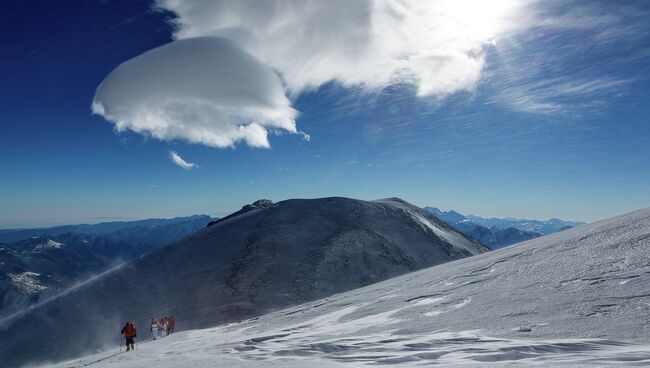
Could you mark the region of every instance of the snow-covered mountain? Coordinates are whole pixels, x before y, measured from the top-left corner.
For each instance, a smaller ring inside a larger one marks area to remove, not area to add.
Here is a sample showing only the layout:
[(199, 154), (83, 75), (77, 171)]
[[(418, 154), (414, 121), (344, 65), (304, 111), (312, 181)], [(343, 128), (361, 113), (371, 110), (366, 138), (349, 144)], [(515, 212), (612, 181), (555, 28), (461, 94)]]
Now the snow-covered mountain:
[(476, 366), (649, 366), (650, 360), (650, 208), (554, 234), (499, 250), (418, 271), (369, 286), (268, 314), (261, 317), (207, 329), (180, 332), (163, 339), (141, 344), (136, 351), (119, 354), (117, 346), (108, 351), (57, 365), (61, 368), (79, 367), (88, 364), (96, 368), (134, 366), (150, 368), (223, 366), (228, 367), (320, 367), (471, 365)]
[(483, 226), (490, 227), (495, 227), (499, 229), (514, 228), (523, 231), (534, 232), (546, 235), (578, 226), (584, 224), (583, 222), (571, 221), (567, 221), (555, 218), (552, 218), (548, 220), (536, 220), (512, 218), (488, 218), (472, 215), (468, 215), (467, 218), (470, 221)]
[(0, 322), (0, 359), (7, 368), (33, 360), (54, 361), (113, 346), (116, 342), (118, 328), (124, 320), (136, 320), (141, 327), (154, 316), (175, 315), (180, 329), (204, 327), (241, 319), (360, 287), (419, 269), (486, 252), (487, 248), (461, 234), (425, 211), (398, 199), (388, 199), (369, 202), (343, 198), (324, 198), (308, 200), (289, 200), (274, 204), (259, 201), (189, 237), (152, 252), (79, 286), (52, 300), (11, 319)]
[(497, 249), (524, 241), (533, 239), (541, 236), (568, 229), (583, 224), (580, 222), (572, 222), (556, 219), (552, 219), (544, 221), (508, 218), (484, 218), (472, 215), (466, 216), (459, 213), (453, 210), (447, 211), (443, 211), (435, 207), (425, 207), (425, 210), (431, 213), (457, 230), (489, 247), (491, 249)]
[[(4, 235), (6, 239), (12, 239), (18, 236), (29, 236), (27, 239), (0, 244), (0, 318), (4, 318), (23, 308), (51, 297), (79, 282), (119, 264), (204, 228), (211, 219), (209, 216), (192, 216), (183, 218), (167, 219), (152, 219), (139, 221), (106, 223), (94, 225), (74, 225), (43, 229), (4, 230), (0, 237)], [(63, 232), (75, 229), (83, 233)]]
[(134, 258), (156, 248), (142, 244), (133, 244), (107, 236), (94, 236), (78, 234), (64, 234), (57, 236), (37, 236), (24, 240), (0, 245), (0, 318), (3, 318), (33, 304), (53, 296), (75, 284), (127, 260)]

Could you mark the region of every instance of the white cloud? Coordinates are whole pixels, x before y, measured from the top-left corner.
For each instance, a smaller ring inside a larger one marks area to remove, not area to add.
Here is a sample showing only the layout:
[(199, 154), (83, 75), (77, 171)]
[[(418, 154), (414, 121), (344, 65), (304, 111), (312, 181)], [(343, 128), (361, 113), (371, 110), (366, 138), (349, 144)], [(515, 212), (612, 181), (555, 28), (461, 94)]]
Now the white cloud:
[(345, 86), (357, 86), (375, 91), (393, 83), (407, 83), (415, 85), (419, 96), (442, 96), (464, 90), (472, 90), (479, 80), (484, 63), (482, 48), (509, 24), (508, 17), (516, 2), (506, 0), (483, 2), (468, 0), (410, 0), (354, 0), (266, 0), (215, 0), (203, 1), (159, 0), (159, 6), (177, 13), (179, 17), (176, 38), (182, 39), (200, 36), (215, 35), (229, 38), (280, 73), (290, 93), (296, 94), (334, 80)]
[(201, 37), (176, 41), (149, 51), (120, 65), (110, 73), (97, 89), (92, 106), (93, 112), (101, 115), (113, 123), (118, 132), (129, 130), (164, 140), (178, 139), (214, 147), (230, 147), (240, 140), (254, 147), (269, 147), (268, 134), (269, 129), (298, 133), (295, 124), (296, 111), (286, 96), (280, 78), (269, 68), (228, 40), (216, 37)]
[(187, 170), (198, 168), (198, 165), (185, 161), (178, 153), (174, 151), (170, 151), (169, 154), (170, 158), (172, 162), (184, 169)]
[(176, 41), (149, 51), (123, 63), (110, 73), (98, 88), (92, 106), (92, 111), (113, 122), (118, 132), (129, 130), (162, 140), (184, 140), (191, 143), (223, 148), (243, 142), (253, 147), (269, 148), (268, 131), (300, 134), (308, 141), (309, 136), (297, 130), (295, 123), (297, 113), (288, 98), (330, 82), (369, 91), (377, 91), (389, 85), (405, 83), (415, 86), (419, 97), (432, 96), (441, 97), (461, 91), (471, 91), (478, 84), (485, 62), (482, 48), (510, 25), (514, 0), (498, 0), (480, 2), (469, 0), (265, 0), (210, 0), (202, 1), (160, 0), (157, 6), (177, 13)]

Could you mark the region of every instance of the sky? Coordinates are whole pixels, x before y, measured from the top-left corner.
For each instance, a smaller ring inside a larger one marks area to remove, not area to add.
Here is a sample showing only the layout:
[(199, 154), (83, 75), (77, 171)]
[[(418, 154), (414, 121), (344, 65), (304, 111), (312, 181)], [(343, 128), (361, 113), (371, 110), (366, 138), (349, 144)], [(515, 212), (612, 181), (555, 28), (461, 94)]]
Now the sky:
[(274, 200), (339, 196), (367, 199), (399, 197), (415, 204), (485, 216), (592, 221), (650, 206), (650, 30), (647, 21), (650, 4), (644, 1), (361, 1), (174, 1), (9, 1), (3, 4), (0, 57), (0, 228), (28, 227), (200, 214), (223, 216), (262, 197)]

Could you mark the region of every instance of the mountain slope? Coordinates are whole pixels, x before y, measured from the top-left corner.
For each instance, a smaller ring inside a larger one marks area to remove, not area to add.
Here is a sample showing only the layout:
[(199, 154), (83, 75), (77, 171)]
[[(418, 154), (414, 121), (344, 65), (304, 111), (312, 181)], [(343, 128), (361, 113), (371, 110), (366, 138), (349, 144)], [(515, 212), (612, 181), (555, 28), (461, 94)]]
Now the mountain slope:
[(118, 349), (59, 365), (60, 368), (71, 368), (99, 360), (93, 367), (102, 368), (136, 365), (143, 368), (180, 366), (191, 368), (217, 365), (239, 367), (355, 367), (365, 364), (375, 366), (453, 366), (464, 364), (475, 366), (649, 366), (650, 359), (650, 208), (618, 217), (590, 224), (499, 250), (418, 271), (366, 287), (272, 313), (255, 319), (208, 329), (182, 332), (165, 339), (143, 344), (135, 352), (113, 356)]
[[(204, 215), (169, 219), (151, 219), (139, 221), (106, 223), (94, 225), (74, 225), (43, 229), (5, 230), (4, 235), (8, 238), (30, 235), (29, 238), (0, 245), (0, 319), (10, 315), (21, 309), (51, 297), (75, 284), (109, 269), (120, 263), (134, 258), (204, 228), (211, 218)], [(76, 230), (86, 233), (60, 233), (68, 230)]]
[(70, 233), (57, 236), (38, 236), (0, 246), (0, 319), (12, 314), (30, 305), (51, 297), (74, 284), (149, 251), (155, 247), (143, 244), (133, 244), (107, 236), (94, 236)]
[[(180, 321), (179, 328), (203, 327), (236, 320), (366, 285), (415, 270), (488, 251), (484, 247), (454, 230), (419, 208), (398, 199), (390, 199), (370, 202), (341, 198), (324, 198), (309, 200), (287, 200), (271, 206), (258, 206), (230, 217), (182, 240), (155, 251), (114, 270), (14, 319), (4, 322), (0, 328), (0, 359), (8, 367), (33, 359), (58, 360), (115, 343), (115, 333), (124, 320), (136, 320), (141, 327), (155, 315), (173, 315)], [(77, 341), (80, 330), (85, 338), (82, 345)], [(76, 326), (71, 330), (60, 326)]]

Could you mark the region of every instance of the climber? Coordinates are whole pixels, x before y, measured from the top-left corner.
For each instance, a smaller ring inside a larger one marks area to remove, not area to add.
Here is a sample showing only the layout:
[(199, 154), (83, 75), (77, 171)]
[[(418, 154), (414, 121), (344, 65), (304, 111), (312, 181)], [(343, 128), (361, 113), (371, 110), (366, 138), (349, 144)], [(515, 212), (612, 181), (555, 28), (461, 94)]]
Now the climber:
[(134, 322), (130, 321), (125, 324), (126, 325), (122, 328), (121, 333), (123, 334), (126, 341), (126, 351), (129, 351), (134, 349), (134, 338), (137, 337), (137, 331)]

